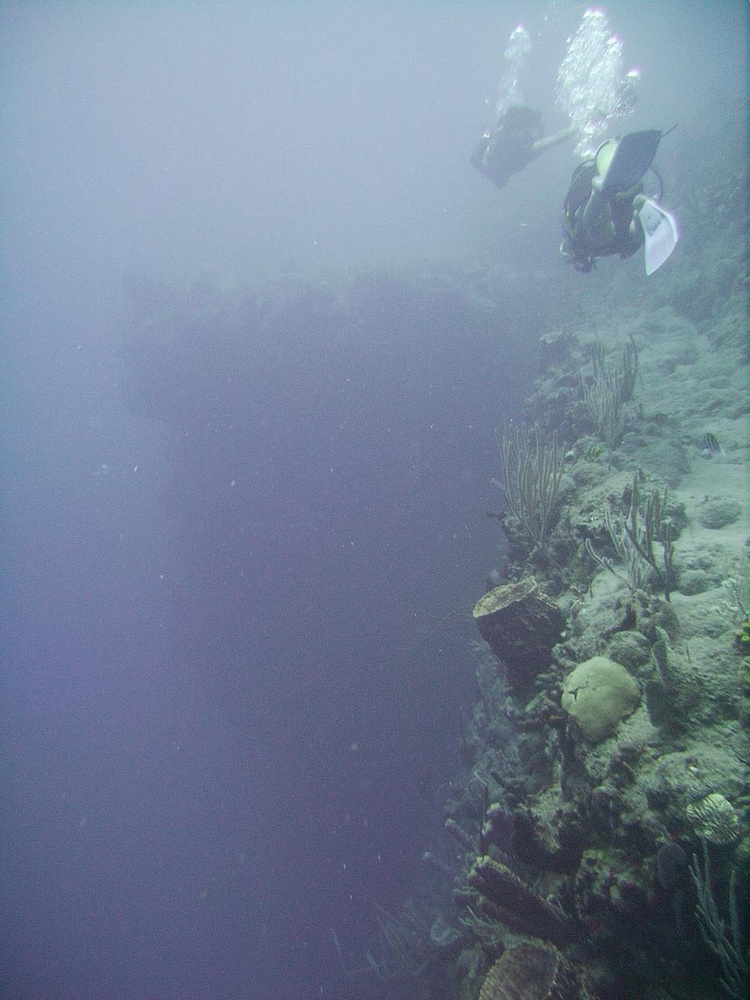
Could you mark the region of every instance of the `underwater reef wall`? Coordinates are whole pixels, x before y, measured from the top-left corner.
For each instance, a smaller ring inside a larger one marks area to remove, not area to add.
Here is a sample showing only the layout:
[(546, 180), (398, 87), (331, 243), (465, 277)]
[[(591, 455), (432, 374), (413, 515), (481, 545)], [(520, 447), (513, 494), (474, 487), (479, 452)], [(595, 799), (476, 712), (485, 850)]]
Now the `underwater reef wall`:
[[(464, 725), (465, 771), (453, 780), (444, 813), (451, 846), (442, 856), (444, 896), (429, 912), (452, 930), (452, 952), (435, 959), (439, 972), (417, 994), (434, 998), (579, 997), (704, 1000), (747, 996), (750, 881), (750, 619), (748, 615), (748, 331), (744, 204), (737, 200), (737, 163), (730, 157), (731, 174), (712, 176), (712, 193), (735, 207), (722, 241), (705, 229), (702, 249), (690, 241), (670, 276), (633, 297), (631, 272), (613, 292), (607, 317), (580, 295), (559, 328), (541, 338), (555, 350), (527, 405), (527, 431), (503, 442), (505, 493), (516, 497), (498, 512), (507, 546), (499, 584), (479, 599), (474, 614), (482, 640), (475, 649), (479, 697)], [(553, 497), (539, 456), (566, 441)], [(544, 505), (544, 536), (529, 530), (523, 503)], [(692, 274), (698, 260), (708, 280), (697, 285)], [(704, 217), (698, 199), (691, 209), (698, 230)]]

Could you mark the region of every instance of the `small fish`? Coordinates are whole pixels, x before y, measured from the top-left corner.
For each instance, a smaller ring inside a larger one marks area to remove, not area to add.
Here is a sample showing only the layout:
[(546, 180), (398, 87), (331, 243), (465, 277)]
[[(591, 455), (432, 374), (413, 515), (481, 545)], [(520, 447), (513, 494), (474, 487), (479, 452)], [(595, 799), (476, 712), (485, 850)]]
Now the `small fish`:
[(601, 445), (597, 444), (593, 444), (582, 452), (582, 457), (589, 461), (594, 461), (601, 455), (602, 449)]
[(715, 435), (711, 432), (707, 432), (702, 439), (703, 450), (711, 455), (716, 454), (724, 455), (724, 451)]

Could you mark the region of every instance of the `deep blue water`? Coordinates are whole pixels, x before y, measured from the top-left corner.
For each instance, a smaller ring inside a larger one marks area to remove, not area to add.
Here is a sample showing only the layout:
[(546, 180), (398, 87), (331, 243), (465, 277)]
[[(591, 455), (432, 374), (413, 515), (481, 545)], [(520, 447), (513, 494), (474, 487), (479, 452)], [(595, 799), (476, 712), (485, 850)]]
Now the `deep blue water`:
[[(541, 161), (505, 197), (472, 172), (467, 157), (485, 122), (505, 38), (521, 14), (511, 5), (291, 5), (8, 5), (2, 13), (5, 141), (10, 148), (3, 198), (3, 624), (2, 628), (3, 894), (0, 989), (13, 1000), (373, 997), (394, 995), (371, 977), (346, 976), (334, 943), (333, 928), (350, 965), (362, 964), (380, 906), (395, 912), (424, 879), (421, 853), (444, 845), (440, 804), (459, 760), (460, 710), (474, 697), (470, 610), (497, 558), (498, 534), (485, 512), (498, 507), (496, 427), (517, 416), (539, 367), (538, 337), (562, 314), (575, 276), (558, 263), (556, 211), (574, 160)], [(736, 84), (712, 62), (697, 96), (686, 52), (720, 46), (737, 63), (740, 4), (726, 3), (719, 22), (698, 4), (611, 5), (612, 17), (644, 71), (643, 116), (693, 127)], [(578, 7), (557, 4), (531, 84), (555, 121), (548, 91)], [(134, 273), (145, 284), (165, 282), (181, 320), (172, 326), (129, 291)], [(484, 265), (506, 274), (490, 305), (475, 304)], [(521, 11), (541, 27), (546, 5)], [(675, 15), (686, 22), (679, 40), (669, 33)]]

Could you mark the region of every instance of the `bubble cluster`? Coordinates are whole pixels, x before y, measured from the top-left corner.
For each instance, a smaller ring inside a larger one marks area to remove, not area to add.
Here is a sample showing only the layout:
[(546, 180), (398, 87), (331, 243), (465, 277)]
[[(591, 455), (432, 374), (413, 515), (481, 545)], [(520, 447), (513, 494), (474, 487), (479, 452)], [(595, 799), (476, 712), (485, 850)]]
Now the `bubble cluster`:
[(629, 113), (634, 108), (640, 75), (637, 70), (624, 71), (622, 41), (611, 33), (606, 15), (602, 11), (591, 8), (585, 12), (575, 35), (569, 40), (567, 53), (559, 69), (557, 83), (556, 104), (567, 116), (580, 135), (575, 153), (583, 157), (592, 156), (600, 143), (607, 135), (612, 121)]
[(510, 107), (524, 103), (521, 91), (521, 73), (523, 69), (525, 58), (531, 50), (531, 40), (529, 34), (522, 25), (518, 25), (511, 34), (504, 55), (505, 69), (499, 84), (496, 114), (499, 119)]

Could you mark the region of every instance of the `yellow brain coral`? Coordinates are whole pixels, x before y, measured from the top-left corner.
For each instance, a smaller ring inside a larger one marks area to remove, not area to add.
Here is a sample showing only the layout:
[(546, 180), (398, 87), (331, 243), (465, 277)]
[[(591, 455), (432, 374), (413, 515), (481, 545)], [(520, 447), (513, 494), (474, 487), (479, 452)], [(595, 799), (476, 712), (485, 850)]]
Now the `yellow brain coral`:
[(722, 795), (718, 793), (712, 793), (697, 802), (689, 804), (686, 811), (687, 817), (697, 835), (708, 842), (718, 845), (725, 845), (733, 843), (739, 835), (739, 819), (731, 803)]

